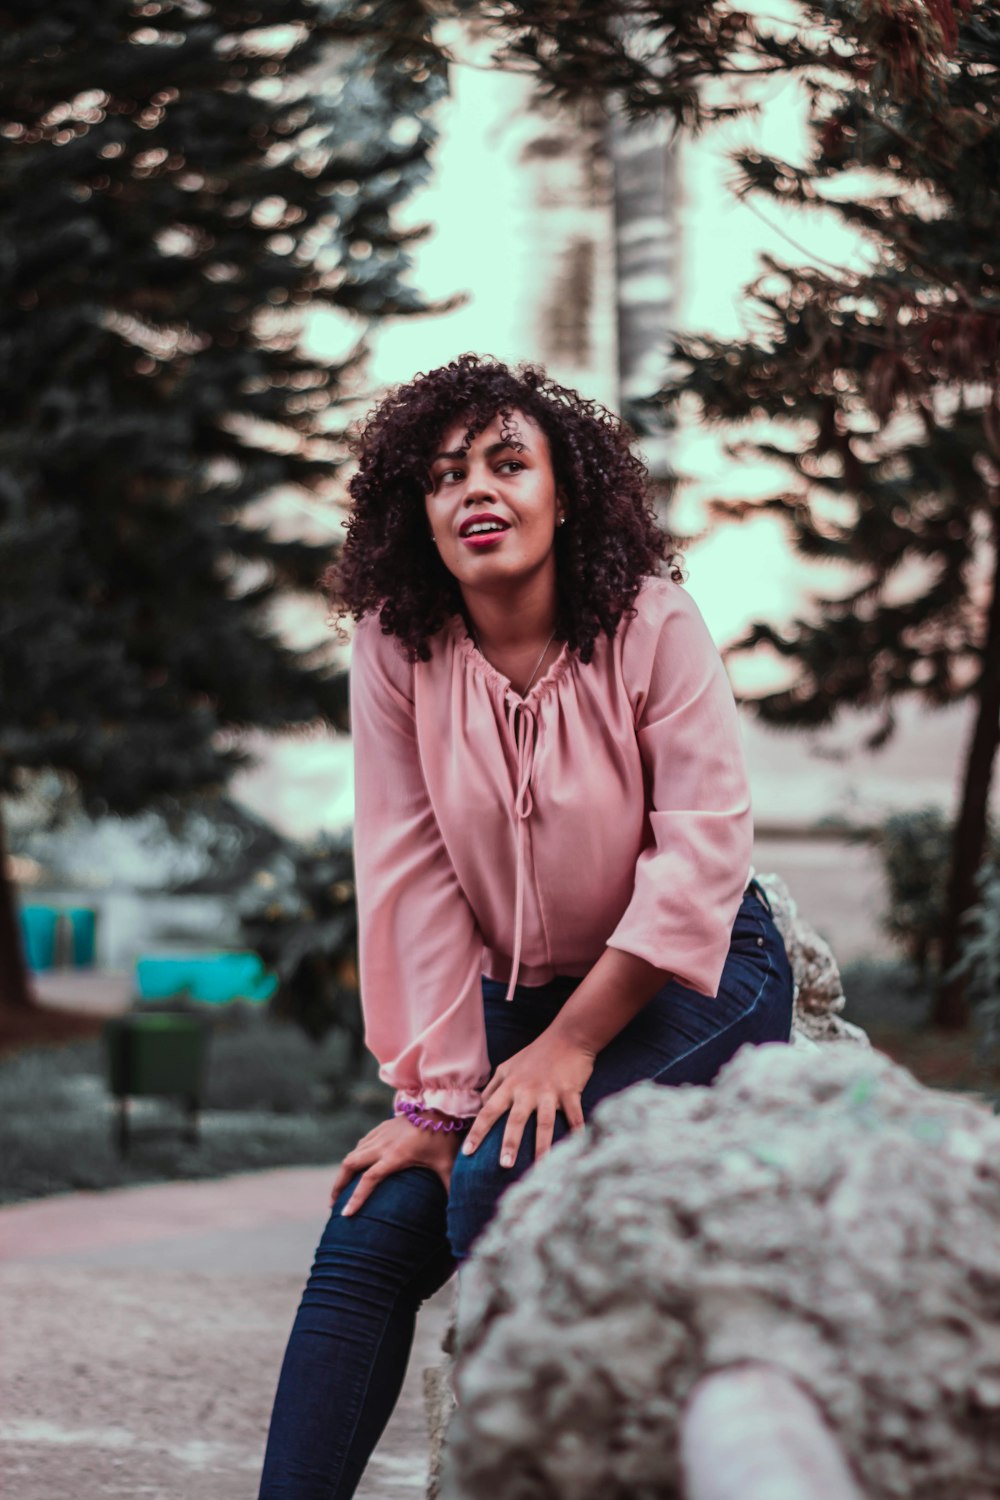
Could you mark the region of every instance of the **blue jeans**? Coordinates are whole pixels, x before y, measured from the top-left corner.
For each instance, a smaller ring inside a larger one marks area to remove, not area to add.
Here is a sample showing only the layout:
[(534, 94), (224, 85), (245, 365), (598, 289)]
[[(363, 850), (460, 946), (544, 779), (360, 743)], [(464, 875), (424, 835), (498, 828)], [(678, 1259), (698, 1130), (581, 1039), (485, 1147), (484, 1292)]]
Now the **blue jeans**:
[[(396, 1173), (378, 1185), (355, 1217), (340, 1215), (354, 1185), (348, 1184), (332, 1207), (290, 1334), (274, 1402), (258, 1500), (349, 1500), (400, 1396), (420, 1304), (440, 1289), (466, 1257), (505, 1189), (533, 1165), (535, 1118), (527, 1126), (514, 1167), (501, 1169), (498, 1158), (507, 1116), (497, 1121), (472, 1157), (456, 1157), (449, 1193), (433, 1170), (418, 1166)], [(754, 882), (741, 901), (717, 997), (710, 1000), (671, 979), (600, 1053), (581, 1100), (585, 1120), (599, 1101), (639, 1081), (708, 1084), (742, 1044), (789, 1040), (794, 985), (784, 947), (762, 889)], [(580, 980), (559, 976), (543, 987), (517, 987), (512, 1002), (504, 1001), (505, 984), (483, 978), (483, 990), (489, 1057), (494, 1069), (545, 1031)], [(554, 1143), (569, 1131), (561, 1112), (556, 1119)]]

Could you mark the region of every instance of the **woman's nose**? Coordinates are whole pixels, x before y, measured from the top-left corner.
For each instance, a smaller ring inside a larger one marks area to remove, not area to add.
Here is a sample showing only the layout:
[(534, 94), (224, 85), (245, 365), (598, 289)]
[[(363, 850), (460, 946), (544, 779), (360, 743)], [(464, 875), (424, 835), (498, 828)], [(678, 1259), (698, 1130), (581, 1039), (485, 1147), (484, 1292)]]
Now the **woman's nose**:
[(495, 477), (489, 465), (484, 462), (479, 464), (472, 462), (468, 468), (466, 483), (466, 498), (487, 495), (496, 495)]
[(493, 504), (497, 497), (495, 488), (488, 480), (478, 484), (470, 478), (464, 497), (464, 508), (470, 509), (481, 502), (486, 501)]

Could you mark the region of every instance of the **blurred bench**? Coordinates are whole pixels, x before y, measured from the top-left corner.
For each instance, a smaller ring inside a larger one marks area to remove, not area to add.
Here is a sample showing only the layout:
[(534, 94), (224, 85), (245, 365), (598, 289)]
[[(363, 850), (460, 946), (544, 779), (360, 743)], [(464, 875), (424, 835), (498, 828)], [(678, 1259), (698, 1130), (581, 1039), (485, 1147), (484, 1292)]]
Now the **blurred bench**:
[(257, 1003), (269, 1000), (277, 988), (277, 975), (267, 969), (257, 952), (241, 951), (138, 957), (136, 964), (136, 989), (138, 1002), (158, 1001), (182, 995), (206, 1004), (225, 1004), (238, 999)]

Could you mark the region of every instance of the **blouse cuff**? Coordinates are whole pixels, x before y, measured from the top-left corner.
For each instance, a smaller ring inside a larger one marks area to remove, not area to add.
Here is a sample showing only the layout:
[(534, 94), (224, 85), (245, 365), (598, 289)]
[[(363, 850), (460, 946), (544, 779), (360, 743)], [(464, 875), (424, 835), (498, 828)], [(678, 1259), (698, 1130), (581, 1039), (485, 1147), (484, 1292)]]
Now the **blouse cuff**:
[(471, 1118), (477, 1116), (482, 1107), (481, 1092), (477, 1089), (441, 1088), (428, 1087), (395, 1091), (394, 1107), (403, 1102), (416, 1104), (420, 1109), (433, 1109), (455, 1118)]

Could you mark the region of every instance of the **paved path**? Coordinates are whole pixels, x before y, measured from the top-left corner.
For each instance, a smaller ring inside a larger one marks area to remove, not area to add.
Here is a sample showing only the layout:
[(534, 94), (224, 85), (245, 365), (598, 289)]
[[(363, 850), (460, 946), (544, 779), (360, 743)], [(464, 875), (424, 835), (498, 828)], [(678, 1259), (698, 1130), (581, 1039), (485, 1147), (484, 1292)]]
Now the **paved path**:
[(97, 969), (71, 968), (41, 971), (32, 975), (32, 984), (36, 1000), (42, 1005), (80, 1012), (100, 1017), (108, 1017), (126, 1012), (133, 1004), (134, 980), (132, 973)]
[[(0, 1324), (4, 1329), (0, 1369), (0, 1493), (26, 1500), (254, 1500), (274, 1387), (289, 1328), (327, 1211), (331, 1169), (285, 1168), (196, 1183), (161, 1184), (107, 1193), (71, 1194), (0, 1209)], [(421, 1384), (422, 1367), (438, 1362), (451, 1288), (446, 1288), (423, 1309), (403, 1397), (365, 1477), (357, 1500), (415, 1500), (424, 1493), (426, 1440)]]

